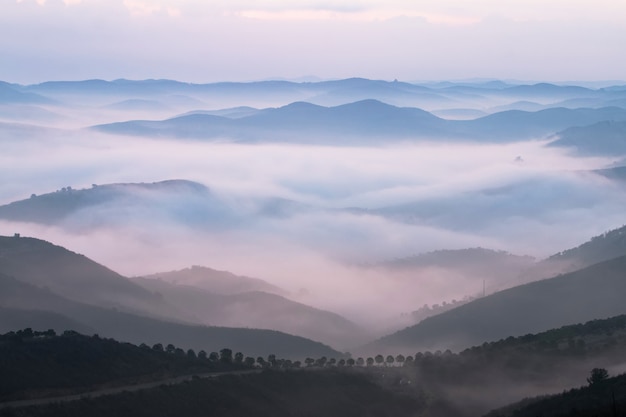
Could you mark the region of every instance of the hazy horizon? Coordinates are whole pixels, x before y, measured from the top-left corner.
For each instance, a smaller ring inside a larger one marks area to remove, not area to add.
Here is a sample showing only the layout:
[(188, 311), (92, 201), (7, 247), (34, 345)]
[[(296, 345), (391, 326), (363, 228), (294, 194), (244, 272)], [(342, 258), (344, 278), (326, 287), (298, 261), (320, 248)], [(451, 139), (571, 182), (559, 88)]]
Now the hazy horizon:
[(357, 76), (385, 80), (443, 80), (477, 78), (555, 81), (622, 80), (626, 69), (622, 41), (626, 36), (626, 5), (612, 0), (565, 2), (511, 1), (504, 3), (492, 0), (469, 3), (457, 0), (413, 3), (372, 0), (330, 1), (277, 1), (121, 0), (102, 2), (95, 0), (17, 0), (4, 2), (0, 7), (0, 51), (5, 59), (0, 72), (0, 80), (28, 84), (51, 80), (116, 79), (177, 79), (197, 83), (285, 78), (313, 77), (338, 79)]

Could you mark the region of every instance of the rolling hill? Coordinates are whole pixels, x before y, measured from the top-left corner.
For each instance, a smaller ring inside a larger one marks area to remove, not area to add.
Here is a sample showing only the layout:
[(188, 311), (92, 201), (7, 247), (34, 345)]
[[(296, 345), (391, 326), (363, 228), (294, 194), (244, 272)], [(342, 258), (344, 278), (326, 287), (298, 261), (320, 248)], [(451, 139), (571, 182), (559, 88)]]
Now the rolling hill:
[[(368, 337), (367, 333), (355, 324), (337, 314), (315, 308), (290, 300), (279, 295), (260, 291), (250, 291), (231, 294), (220, 294), (200, 289), (194, 286), (173, 284), (157, 279), (138, 278), (132, 281), (151, 291), (162, 295), (166, 301), (183, 309), (199, 323), (207, 325), (269, 329), (281, 331), (315, 340), (339, 348), (345, 348), (364, 343)], [(206, 281), (204, 287), (210, 287)]]
[(325, 107), (305, 102), (296, 102), (282, 107), (265, 109), (236, 119), (208, 114), (195, 114), (159, 121), (140, 120), (97, 125), (90, 128), (105, 133), (158, 137), (197, 139), (225, 139), (246, 142), (265, 142), (320, 143), (346, 145), (366, 142), (385, 143), (392, 141), (415, 139), (471, 140), (494, 142), (508, 142), (514, 140), (542, 138), (555, 132), (574, 126), (582, 126), (607, 120), (626, 121), (626, 108), (612, 107), (595, 109), (583, 108), (578, 109), (552, 108), (534, 112), (514, 110), (506, 111), (471, 120), (444, 120), (418, 108), (398, 107), (370, 99), (332, 107)]
[(436, 316), (428, 318), (417, 324), (373, 342), (361, 349), (368, 352), (389, 351), (410, 351), (432, 349), (457, 349), (481, 343), (486, 340), (495, 340), (509, 336), (517, 336), (529, 333), (538, 332), (565, 325), (624, 314), (626, 310), (622, 295), (626, 292), (626, 281), (623, 276), (626, 269), (626, 255), (618, 258), (596, 264), (581, 270), (552, 278), (512, 288), (481, 298), (459, 307)]
[(266, 197), (254, 197), (234, 199), (221, 199), (202, 184), (186, 180), (167, 180), (151, 183), (139, 183), (93, 184), (91, 188), (79, 189), (65, 187), (54, 192), (37, 195), (33, 194), (28, 198), (0, 206), (0, 220), (54, 225), (73, 231), (86, 230), (99, 227), (120, 226), (151, 226), (158, 223), (173, 223), (178, 226), (200, 228), (210, 230), (219, 230), (240, 225), (260, 217), (268, 218), (286, 218), (305, 210), (310, 210), (311, 206), (282, 198)]
[[(246, 329), (193, 325), (153, 318), (112, 309), (99, 307), (67, 299), (44, 288), (40, 288), (4, 275), (0, 275), (0, 304), (2, 308), (0, 318), (0, 332), (4, 333), (29, 327), (38, 330), (55, 329), (58, 333), (67, 330), (77, 330), (90, 334), (95, 332), (101, 336), (138, 344), (172, 343), (185, 349), (191, 348), (195, 350), (218, 351), (225, 347), (251, 355), (265, 356), (275, 354), (281, 357), (302, 359), (308, 356), (316, 357), (320, 356), (339, 357), (340, 353), (323, 344), (303, 338), (272, 330)], [(73, 326), (78, 323), (78, 330)]]
[(127, 183), (100, 185), (93, 184), (89, 189), (74, 189), (66, 187), (51, 193), (39, 195), (33, 195), (28, 199), (17, 201), (0, 207), (0, 218), (11, 221), (30, 222), (48, 224), (60, 224), (64, 222), (76, 225), (95, 226), (105, 223), (121, 222), (135, 216), (134, 211), (139, 211), (138, 218), (145, 217), (149, 208), (153, 206), (153, 214), (166, 213), (181, 220), (189, 219), (210, 218), (211, 214), (222, 214), (228, 210), (212, 196), (208, 188), (201, 184), (183, 180), (170, 180), (152, 183)]
[(174, 307), (164, 302), (162, 298), (133, 283), (126, 278), (84, 256), (42, 240), (24, 237), (0, 237), (0, 272), (24, 282), (47, 290), (72, 300), (108, 308), (113, 308), (157, 316), (167, 316), (181, 318), (182, 314)]
[(548, 146), (555, 147), (565, 147), (570, 148), (579, 155), (583, 155), (587, 156), (596, 155), (621, 156), (626, 154), (626, 121), (621, 121), (608, 120), (586, 126), (574, 127), (569, 128), (555, 134), (556, 139), (548, 144)]
[(139, 282), (143, 282), (147, 280), (156, 281), (163, 281), (167, 283), (183, 286), (190, 286), (199, 288), (212, 293), (227, 295), (249, 292), (259, 291), (281, 295), (286, 295), (286, 291), (261, 279), (237, 275), (227, 271), (223, 271), (201, 266), (194, 266), (180, 270), (158, 273), (135, 278)]

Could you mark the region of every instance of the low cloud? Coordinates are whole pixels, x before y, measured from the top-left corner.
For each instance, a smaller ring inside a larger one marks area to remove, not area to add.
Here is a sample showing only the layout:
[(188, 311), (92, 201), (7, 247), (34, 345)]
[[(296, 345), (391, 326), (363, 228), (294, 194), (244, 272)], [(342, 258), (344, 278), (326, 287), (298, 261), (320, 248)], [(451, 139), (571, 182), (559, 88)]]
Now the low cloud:
[[(558, 149), (544, 147), (542, 142), (487, 145), (429, 143), (378, 147), (346, 147), (220, 144), (191, 141), (151, 140), (77, 132), (57, 131), (17, 142), (2, 142), (0, 156), (0, 175), (11, 180), (0, 185), (0, 202), (6, 203), (70, 186), (74, 189), (89, 188), (94, 184), (149, 182), (173, 179), (194, 180), (209, 187), (209, 196), (149, 194), (136, 201), (106, 203), (77, 212), (55, 226), (0, 222), (2, 234), (20, 233), (46, 239), (83, 254), (125, 275), (140, 275), (200, 265), (263, 278), (290, 291), (302, 301), (339, 312), (363, 324), (375, 318), (380, 328), (426, 303), (437, 303), (477, 293), (477, 281), (446, 269), (429, 269), (392, 282), (389, 274), (350, 265), (376, 262), (441, 249), (458, 249), (478, 246), (541, 257), (579, 244), (597, 234), (622, 225), (625, 200), (621, 186), (587, 171), (611, 164), (611, 159), (574, 157)], [(372, 314), (370, 305), (382, 306)], [(385, 300), (398, 300), (390, 306)]]

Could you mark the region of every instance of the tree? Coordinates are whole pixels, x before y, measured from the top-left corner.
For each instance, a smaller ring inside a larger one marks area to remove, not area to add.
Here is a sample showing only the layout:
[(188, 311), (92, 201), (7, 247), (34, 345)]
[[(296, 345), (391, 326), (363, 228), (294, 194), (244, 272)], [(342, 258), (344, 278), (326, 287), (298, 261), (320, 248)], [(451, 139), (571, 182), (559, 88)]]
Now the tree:
[(328, 363), (329, 366), (333, 366), (336, 364), (337, 360), (334, 358), (330, 358), (327, 363)]
[(609, 375), (607, 370), (603, 368), (593, 368), (592, 370), (589, 378), (587, 378), (587, 382), (591, 385), (597, 384), (609, 378)]
[(219, 356), (217, 352), (211, 352), (209, 355), (209, 361), (212, 362), (218, 362), (219, 360)]
[(307, 367), (311, 367), (315, 362), (315, 360), (313, 358), (307, 357), (304, 361)]
[(248, 367), (253, 367), (255, 363), (255, 359), (252, 357), (248, 357), (250, 356), (246, 357), (245, 358), (243, 363)]
[(196, 355), (193, 349), (189, 348), (191, 349), (188, 349), (186, 353), (187, 353), (187, 357), (191, 359), (195, 359), (196, 357)]
[(197, 355), (199, 359), (205, 360), (207, 359), (207, 355), (206, 351), (202, 350), (200, 350)]
[(227, 348), (224, 348), (220, 350), (220, 361), (224, 363), (232, 363), (233, 361), (233, 355), (232, 350)]
[(405, 357), (401, 354), (398, 354), (395, 359), (396, 362), (401, 366), (403, 365), (405, 361)]
[(346, 362), (347, 365), (350, 366), (354, 366), (355, 364), (355, 360), (353, 358), (349, 358)]
[(372, 357), (368, 357), (366, 360), (367, 367), (368, 366), (373, 366), (374, 362), (375, 362), (373, 358)]
[(276, 355), (274, 354), (269, 354), (268, 357), (267, 361), (271, 367), (275, 367), (276, 365), (277, 360), (276, 359)]
[(326, 356), (322, 356), (322, 357), (316, 360), (315, 365), (320, 367), (324, 367), (326, 365), (327, 361), (327, 360)]
[(234, 356), (234, 362), (238, 364), (239, 364), (243, 363), (244, 357), (243, 353), (239, 352), (236, 352)]
[(157, 343), (153, 345), (152, 349), (156, 351), (163, 352), (164, 350), (163, 345), (161, 343)]
[(358, 366), (362, 366), (366, 363), (365, 362), (364, 358), (360, 357), (358, 359), (357, 357), (356, 365)]
[(388, 355), (386, 358), (386, 364), (390, 365), (391, 366), (392, 366), (395, 360), (393, 356), (392, 355)]
[(375, 356), (374, 361), (377, 363), (375, 364), (381, 365), (384, 361), (384, 357), (380, 354), (379, 354)]

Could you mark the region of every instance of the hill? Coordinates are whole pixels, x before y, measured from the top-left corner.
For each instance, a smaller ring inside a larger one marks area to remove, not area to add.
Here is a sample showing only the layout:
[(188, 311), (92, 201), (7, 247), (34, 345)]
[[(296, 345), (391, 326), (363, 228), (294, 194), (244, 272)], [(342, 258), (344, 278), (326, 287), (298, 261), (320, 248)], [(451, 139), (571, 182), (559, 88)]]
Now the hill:
[(0, 361), (0, 405), (5, 401), (60, 395), (97, 389), (98, 387), (121, 385), (193, 373), (242, 368), (243, 364), (238, 366), (208, 360), (208, 356), (202, 355), (198, 357), (195, 352), (167, 350), (162, 346), (149, 347), (145, 345), (138, 346), (96, 336), (90, 337), (69, 330), (57, 336), (53, 330), (41, 332), (25, 329), (0, 335), (0, 357), (11, 359)]
[(340, 357), (340, 353), (323, 344), (303, 338), (272, 330), (246, 329), (193, 325), (142, 316), (118, 310), (99, 307), (67, 299), (44, 288), (40, 288), (0, 274), (0, 301), (3, 311), (11, 314), (0, 315), (0, 332), (8, 332), (28, 327), (38, 330), (54, 329), (59, 332), (72, 329), (64, 326), (78, 324), (81, 331), (95, 332), (104, 337), (111, 337), (124, 342), (153, 344), (160, 343), (172, 343), (185, 349), (216, 351), (226, 347), (255, 356), (275, 354), (280, 357), (301, 359), (308, 356), (319, 356)]
[(107, 308), (116, 308), (127, 311), (158, 316), (168, 315), (176, 317), (181, 315), (176, 308), (166, 303), (159, 297), (130, 281), (126, 278), (84, 256), (48, 242), (33, 238), (0, 236), (0, 273), (16, 278), (23, 282), (42, 288), (72, 300)]
[(155, 279), (135, 279), (134, 282), (153, 292), (158, 293), (167, 301), (182, 308), (199, 323), (209, 325), (266, 329), (276, 330), (311, 339), (340, 348), (346, 348), (364, 343), (368, 337), (367, 333), (352, 322), (337, 314), (315, 308), (290, 300), (279, 295), (258, 291), (241, 292), (236, 294), (218, 294), (187, 285), (178, 285)]
[(508, 289), (476, 300), (454, 309), (424, 320), (420, 323), (380, 339), (360, 350), (368, 352), (386, 351), (402, 352), (429, 349), (456, 349), (490, 340), (542, 331), (552, 328), (588, 320), (609, 317), (625, 313), (626, 309), (621, 296), (626, 290), (626, 282), (623, 278), (626, 267), (626, 256), (596, 264), (581, 270), (552, 278)]
[(216, 294), (235, 294), (247, 292), (259, 291), (281, 295), (286, 295), (286, 291), (261, 279), (237, 275), (227, 271), (223, 271), (201, 266), (193, 266), (181, 270), (158, 273), (136, 278), (142, 283), (143, 279), (162, 281), (173, 284), (180, 285), (197, 287)]
[(525, 399), (521, 401), (490, 412), (484, 417), (506, 417), (510, 416), (521, 417), (532, 417), (540, 415), (545, 417), (580, 416), (616, 417), (626, 409), (626, 373), (618, 376), (608, 378), (603, 381), (578, 388), (574, 388), (557, 394)]
[(448, 140), (469, 140), (505, 142), (524, 139), (536, 139), (573, 126), (581, 126), (608, 120), (626, 121), (626, 108), (612, 107), (595, 109), (583, 108), (576, 109), (552, 108), (534, 112), (514, 110), (501, 112), (472, 120), (444, 120), (418, 108), (393, 106), (376, 100), (369, 99), (332, 107), (325, 107), (305, 102), (297, 102), (278, 108), (268, 108), (235, 119), (211, 114), (193, 114), (160, 121), (139, 120), (97, 125), (90, 128), (104, 133), (195, 139), (226, 139), (244, 142), (284, 142), (321, 143), (345, 145), (367, 142), (386, 143), (399, 140), (444, 138)]
[(548, 146), (555, 147), (565, 147), (570, 148), (578, 154), (586, 156), (597, 155), (620, 156), (626, 154), (626, 121), (619, 121), (607, 120), (587, 126), (571, 127), (555, 134), (556, 139), (548, 144)]
[(588, 241), (576, 247), (562, 251), (547, 258), (546, 263), (554, 262), (561, 264), (570, 271), (585, 267), (590, 265), (626, 255), (626, 225), (594, 237)]
[(218, 197), (202, 184), (186, 180), (168, 180), (152, 183), (143, 183), (93, 184), (91, 188), (77, 189), (68, 186), (54, 192), (38, 195), (33, 194), (28, 198), (0, 206), (0, 219), (16, 222), (27, 222), (58, 226), (76, 232), (98, 227), (119, 226), (152, 226), (156, 223), (171, 222), (178, 226), (219, 230), (259, 217), (282, 218), (289, 217), (301, 211), (310, 210), (310, 206), (286, 199), (269, 197), (243, 197), (236, 202)]
[(145, 217), (150, 206), (154, 207), (150, 213), (154, 218), (165, 213), (182, 221), (187, 218), (197, 221), (199, 217), (220, 213), (224, 209), (211, 194), (208, 188), (196, 182), (181, 180), (169, 180), (153, 183), (130, 183), (95, 185), (87, 189), (72, 189), (72, 187), (65, 187), (57, 191), (40, 195), (33, 195), (28, 199), (17, 201), (0, 207), (0, 218), (7, 220), (48, 224), (61, 224), (66, 223), (74, 227), (94, 226), (127, 220), (139, 207), (143, 209), (140, 217)]
[[(405, 380), (415, 381), (415, 386), (429, 392), (434, 401), (447, 406), (448, 410), (442, 412), (441, 407), (431, 407), (434, 415), (472, 416), (481, 415), (496, 407), (501, 407), (526, 397), (558, 392), (577, 384), (584, 383), (591, 369), (600, 367), (615, 370), (623, 369), (623, 350), (626, 345), (626, 315), (603, 320), (595, 320), (582, 324), (567, 326), (537, 334), (529, 334), (519, 337), (511, 337), (473, 347), (456, 354), (449, 352), (419, 352), (404, 361), (404, 365), (399, 372)], [(385, 378), (390, 378), (388, 366), (379, 371), (385, 374)]]
[(378, 384), (362, 373), (328, 370), (321, 372), (297, 371), (266, 371), (261, 373), (244, 375), (227, 375), (216, 378), (196, 379), (183, 384), (165, 385), (153, 389), (37, 407), (25, 407), (0, 411), (1, 417), (40, 417), (89, 415), (94, 417), (115, 415), (163, 417), (172, 415), (230, 417), (249, 416), (272, 417), (311, 416), (344, 417), (376, 416), (385, 417), (414, 417), (416, 410), (424, 410), (426, 401), (416, 396), (410, 396)]

